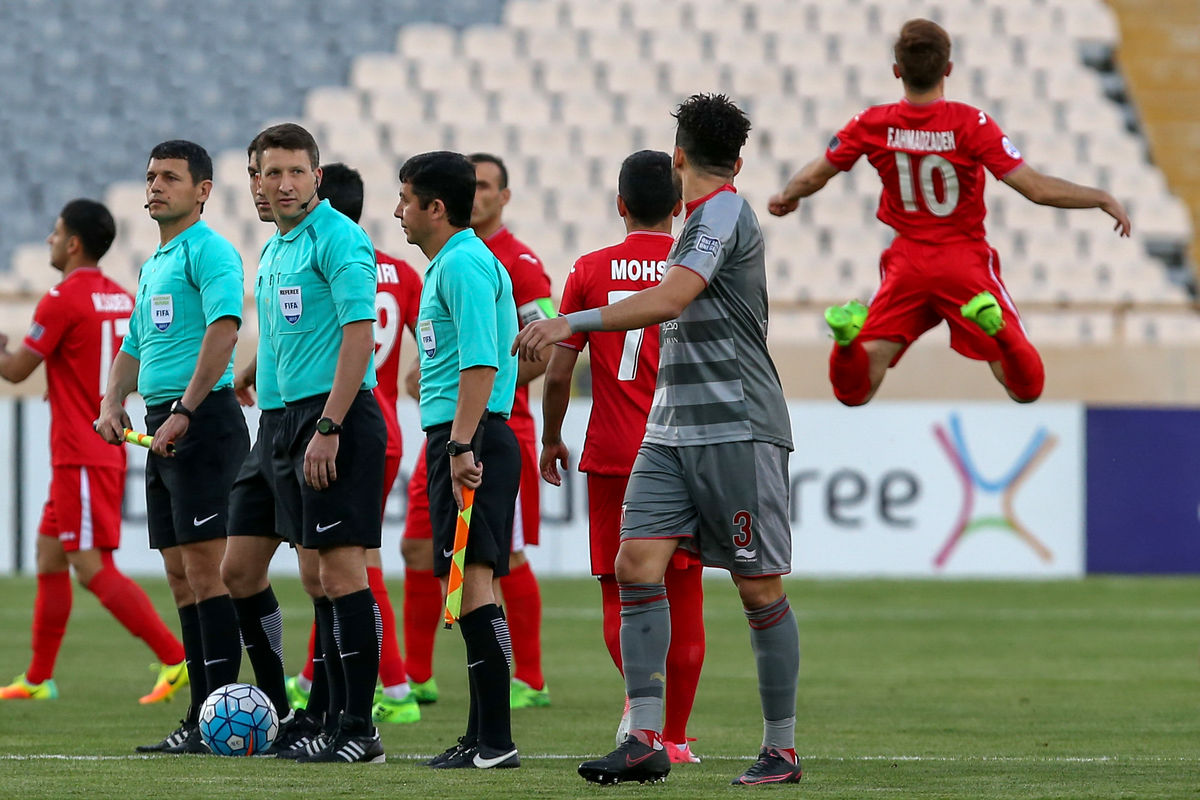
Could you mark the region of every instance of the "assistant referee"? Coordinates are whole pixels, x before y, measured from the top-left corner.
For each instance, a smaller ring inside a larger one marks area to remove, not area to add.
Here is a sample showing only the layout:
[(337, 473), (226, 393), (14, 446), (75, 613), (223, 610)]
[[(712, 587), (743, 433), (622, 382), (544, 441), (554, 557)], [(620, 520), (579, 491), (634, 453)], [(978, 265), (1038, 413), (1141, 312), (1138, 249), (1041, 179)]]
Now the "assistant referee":
[(511, 737), (509, 696), (511, 645), (507, 624), (493, 594), (493, 578), (507, 574), (521, 463), (517, 440), (505, 421), (512, 410), (518, 367), (507, 346), (518, 330), (511, 280), (503, 266), (469, 227), (476, 182), (474, 166), (461, 154), (441, 151), (412, 156), (398, 174), (402, 185), (396, 213), (410, 241), (431, 260), (426, 270), (418, 317), (421, 425), (427, 435), (428, 496), (434, 548), (434, 571), (444, 582), (449, 572), (457, 514), (462, 507), (462, 487), (475, 489), (465, 563), (460, 630), (465, 642), (470, 694), (467, 734), (427, 765), (437, 768), (512, 768), (521, 764)]

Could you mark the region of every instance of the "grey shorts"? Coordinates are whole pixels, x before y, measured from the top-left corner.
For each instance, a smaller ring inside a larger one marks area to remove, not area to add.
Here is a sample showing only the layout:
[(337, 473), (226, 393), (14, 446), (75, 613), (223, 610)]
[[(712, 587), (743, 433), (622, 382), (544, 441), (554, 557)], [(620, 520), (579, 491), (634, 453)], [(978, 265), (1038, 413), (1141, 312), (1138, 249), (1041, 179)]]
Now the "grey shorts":
[(677, 447), (644, 443), (639, 450), (624, 498), (621, 539), (681, 538), (682, 546), (698, 554), (704, 565), (724, 568), (739, 575), (754, 576), (788, 574), (791, 570), (791, 533), (789, 517), (788, 449), (777, 445), (752, 441)]

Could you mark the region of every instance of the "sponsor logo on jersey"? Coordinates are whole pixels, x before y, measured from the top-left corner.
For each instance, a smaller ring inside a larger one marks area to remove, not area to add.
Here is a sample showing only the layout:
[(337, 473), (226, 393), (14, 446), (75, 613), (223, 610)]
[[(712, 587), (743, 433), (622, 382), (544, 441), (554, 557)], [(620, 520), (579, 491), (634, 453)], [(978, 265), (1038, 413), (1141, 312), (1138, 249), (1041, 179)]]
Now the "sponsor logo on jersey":
[(889, 127), (887, 131), (887, 148), (892, 149), (927, 152), (946, 152), (955, 150), (956, 146), (954, 131), (934, 131), (903, 129)]
[(709, 253), (715, 259), (718, 255), (721, 248), (721, 241), (716, 237), (705, 235), (699, 237), (695, 249), (699, 252)]
[(92, 293), (91, 297), (95, 311), (100, 312), (131, 312), (133, 307), (132, 299), (127, 295), (123, 293), (98, 293)]
[(45, 327), (34, 321), (29, 330), (27, 336), (32, 340), (37, 341), (41, 339), (45, 332)]
[(302, 292), (301, 287), (280, 287), (278, 297), (280, 309), (283, 316), (288, 323), (294, 325), (302, 317)]
[(151, 315), (152, 321), (157, 330), (164, 333), (171, 325), (173, 321), (173, 296), (169, 294), (164, 295), (155, 295), (151, 297)]
[(436, 338), (433, 323), (429, 320), (421, 320), (418, 324), (418, 333), (422, 349), (426, 356), (430, 358), (434, 357), (437, 349), (436, 344)]
[(1012, 159), (1021, 159), (1021, 154), (1019, 150), (1012, 142), (1008, 136), (1004, 136), (1001, 141), (1004, 150)]
[(740, 548), (735, 551), (735, 556), (736, 560), (753, 561), (756, 557), (758, 551)]
[(828, 150), (833, 151), (837, 150), (841, 143), (839, 138), (835, 134), (831, 139), (828, 145)]

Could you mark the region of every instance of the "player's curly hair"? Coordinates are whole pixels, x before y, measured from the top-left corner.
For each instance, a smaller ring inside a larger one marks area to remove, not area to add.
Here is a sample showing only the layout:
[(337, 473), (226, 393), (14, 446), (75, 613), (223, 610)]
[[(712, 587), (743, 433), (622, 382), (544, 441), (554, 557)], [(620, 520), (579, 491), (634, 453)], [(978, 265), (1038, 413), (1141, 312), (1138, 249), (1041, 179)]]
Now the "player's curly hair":
[(901, 78), (908, 87), (917, 91), (926, 91), (935, 87), (944, 76), (950, 59), (951, 41), (947, 32), (939, 25), (931, 20), (918, 18), (907, 21), (902, 27), (894, 46), (894, 56)]
[(677, 121), (676, 145), (683, 150), (690, 164), (699, 169), (729, 178), (733, 176), (736, 163), (747, 140), (751, 125), (745, 113), (724, 94), (694, 94), (678, 106), (672, 115)]

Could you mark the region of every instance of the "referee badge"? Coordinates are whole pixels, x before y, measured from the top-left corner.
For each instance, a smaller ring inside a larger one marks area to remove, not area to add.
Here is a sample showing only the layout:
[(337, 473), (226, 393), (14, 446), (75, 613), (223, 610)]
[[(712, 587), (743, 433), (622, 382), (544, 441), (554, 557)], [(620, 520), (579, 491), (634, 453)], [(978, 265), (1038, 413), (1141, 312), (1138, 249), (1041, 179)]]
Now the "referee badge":
[(285, 320), (290, 324), (294, 325), (300, 318), (302, 314), (302, 291), (300, 287), (279, 287), (278, 299), (281, 312)]
[(421, 347), (427, 357), (432, 358), (436, 352), (436, 340), (433, 323), (429, 320), (421, 320), (418, 324), (418, 330)]
[(153, 295), (151, 298), (151, 315), (153, 323), (159, 332), (165, 332), (171, 325), (173, 321), (173, 296), (169, 294), (164, 295)]

